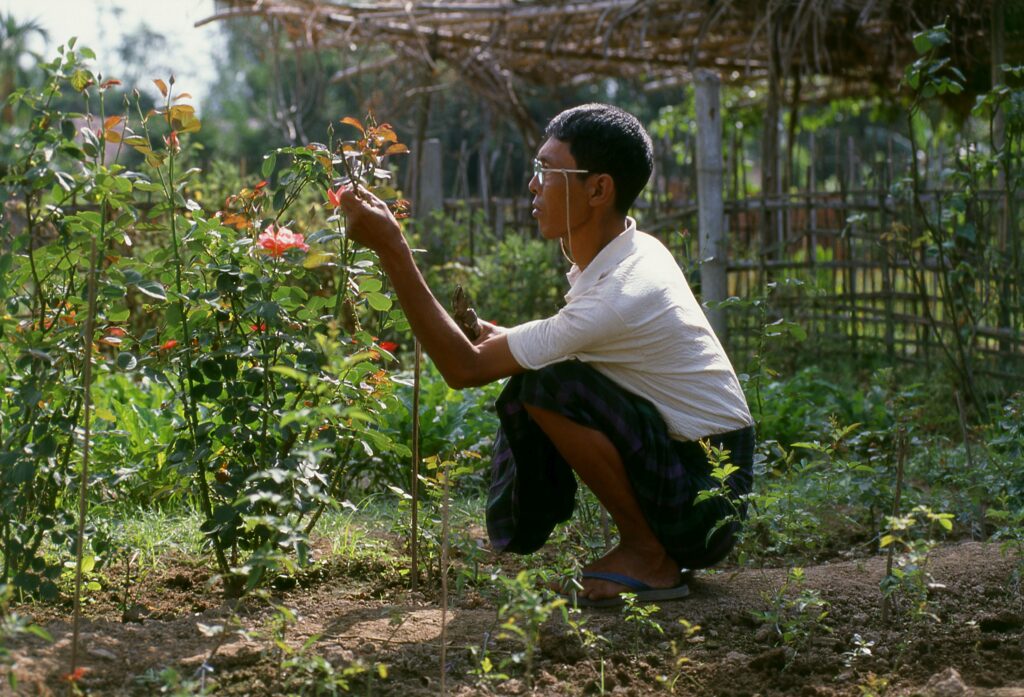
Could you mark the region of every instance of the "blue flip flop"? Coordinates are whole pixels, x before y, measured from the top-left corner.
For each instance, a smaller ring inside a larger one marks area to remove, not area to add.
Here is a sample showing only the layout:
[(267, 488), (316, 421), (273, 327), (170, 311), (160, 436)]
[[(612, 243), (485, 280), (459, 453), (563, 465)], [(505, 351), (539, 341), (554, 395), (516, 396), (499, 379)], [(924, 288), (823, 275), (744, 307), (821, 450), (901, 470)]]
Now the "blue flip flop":
[[(644, 582), (629, 576), (612, 572), (594, 572), (583, 572), (582, 579), (591, 579), (602, 580), (622, 585), (629, 589), (627, 592), (634, 594), (638, 603), (662, 602), (683, 599), (689, 595), (688, 585), (684, 582), (670, 588), (653, 588)], [(591, 599), (573, 593), (573, 597), (568, 599), (579, 607), (598, 608), (620, 607), (625, 604), (625, 600), (621, 594), (609, 598)]]

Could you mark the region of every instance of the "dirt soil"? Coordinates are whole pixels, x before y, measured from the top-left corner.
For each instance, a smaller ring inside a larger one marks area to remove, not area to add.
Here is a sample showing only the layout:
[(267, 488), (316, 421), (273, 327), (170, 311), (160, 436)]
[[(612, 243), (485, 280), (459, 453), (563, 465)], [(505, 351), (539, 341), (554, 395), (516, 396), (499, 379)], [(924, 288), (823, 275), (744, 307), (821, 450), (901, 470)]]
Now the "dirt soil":
[[(499, 637), (499, 592), (488, 584), (453, 596), (447, 616), (446, 692), (453, 695), (497, 694), (526, 695), (668, 694), (742, 696), (888, 695), (1024, 697), (1024, 602), (1019, 577), (1021, 559), (1001, 554), (996, 544), (969, 542), (935, 548), (928, 567), (935, 583), (927, 609), (934, 617), (912, 617), (905, 600), (883, 624), (879, 583), (885, 572), (884, 556), (838, 561), (806, 568), (806, 580), (783, 602), (784, 616), (795, 617), (799, 592), (816, 592), (828, 605), (825, 619), (797, 623), (809, 636), (782, 641), (773, 624), (760, 618), (787, 579), (788, 568), (724, 570), (696, 574), (688, 599), (664, 604), (654, 616), (664, 633), (643, 622), (627, 621), (622, 610), (586, 610), (584, 627), (607, 640), (587, 647), (559, 615), (544, 625), (531, 672), (522, 665), (505, 665), (505, 680), (479, 676), (484, 649), (498, 670), (522, 645)], [(338, 673), (354, 663), (368, 668), (348, 681), (352, 694), (440, 695), (440, 641), (442, 614), (438, 598), (407, 593), (398, 575), (339, 561), (264, 600), (252, 599), (232, 609), (208, 582), (208, 572), (180, 561), (143, 579), (129, 608), (114, 587), (86, 607), (81, 629), (80, 662), (89, 668), (77, 685), (82, 693), (96, 695), (160, 695), (160, 683), (144, 678), (171, 666), (184, 678), (192, 678), (207, 664), (218, 695), (333, 694), (302, 686), (281, 672), (282, 655), (270, 637), (275, 602), (293, 610), (296, 618), (284, 636), (289, 646), (298, 649), (309, 637), (318, 637), (305, 654), (325, 658)], [(53, 643), (22, 636), (12, 645), (19, 695), (65, 694), (72, 631), (69, 608), (35, 605), (18, 609), (49, 630)], [(688, 636), (680, 618), (701, 627)]]

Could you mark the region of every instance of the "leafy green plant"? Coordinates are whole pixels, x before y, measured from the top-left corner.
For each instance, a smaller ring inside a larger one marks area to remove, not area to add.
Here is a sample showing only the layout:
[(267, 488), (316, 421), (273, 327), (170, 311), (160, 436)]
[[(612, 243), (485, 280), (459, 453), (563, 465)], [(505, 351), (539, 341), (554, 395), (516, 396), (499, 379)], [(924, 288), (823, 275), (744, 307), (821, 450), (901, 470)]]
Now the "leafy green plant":
[(887, 531), (882, 535), (879, 545), (882, 550), (891, 547), (897, 550), (896, 563), (881, 582), (883, 598), (887, 603), (898, 605), (900, 600), (906, 600), (905, 611), (913, 619), (930, 618), (938, 622), (937, 617), (929, 610), (930, 586), (934, 581), (927, 569), (929, 554), (936, 544), (931, 532), (936, 528), (949, 532), (953, 527), (951, 514), (933, 512), (928, 506), (920, 505), (912, 509), (907, 515), (886, 517)]
[[(959, 146), (952, 161), (942, 164), (936, 201), (929, 200), (934, 188), (917, 157), (911, 157), (909, 177), (894, 183), (892, 199), (909, 204), (908, 214), (895, 222), (882, 241), (907, 262), (915, 292), (924, 300), (933, 286), (943, 305), (941, 312), (926, 301), (921, 304), (928, 326), (955, 387), (975, 410), (985, 409), (985, 385), (978, 372), (987, 364), (980, 350), (986, 342), (978, 332), (985, 326), (1010, 328), (1019, 324), (1019, 301), (1014, 299), (1021, 286), (1019, 224), (1013, 213), (1021, 178), (1019, 153), (1021, 145), (1020, 88), (998, 85), (978, 99), (972, 115), (987, 121), (988, 128)], [(918, 58), (905, 69), (902, 83), (913, 99), (907, 112), (907, 130), (913, 153), (925, 149), (928, 134), (936, 132), (933, 104), (945, 96), (961, 94), (967, 79), (947, 55), (952, 35), (944, 23), (919, 32), (913, 39)], [(983, 201), (978, 192), (990, 187), (994, 177), (1002, 194), (993, 205)], [(1010, 75), (1021, 75), (1020, 67), (1002, 66)], [(997, 112), (1004, 116), (1005, 129), (996, 127)]]
[(793, 567), (779, 588), (773, 593), (762, 595), (768, 604), (768, 608), (754, 613), (755, 617), (772, 629), (777, 638), (778, 643), (798, 651), (802, 650), (814, 636), (831, 631), (824, 621), (829, 613), (829, 603), (823, 599), (818, 591), (804, 587), (806, 579), (804, 569), (800, 567)]
[[(498, 638), (516, 640), (519, 644), (522, 650), (513, 652), (509, 662), (522, 665), (528, 681), (532, 681), (535, 654), (539, 647), (541, 626), (560, 608), (567, 604), (566, 598), (560, 597), (550, 598), (550, 594), (541, 589), (536, 574), (523, 570), (512, 579), (496, 572), (491, 578), (500, 584), (507, 597), (498, 610), (498, 618), (501, 623)], [(502, 670), (507, 666), (505, 661), (501, 663)]]
[(7, 643), (20, 635), (27, 634), (33, 635), (48, 642), (52, 642), (52, 636), (41, 627), (10, 609), (10, 602), (13, 591), (10, 585), (2, 584), (0, 588), (0, 667), (6, 675), (7, 684), (12, 691), (18, 691), (17, 677), (14, 671), (16, 665)]
[(183, 677), (175, 668), (167, 667), (159, 670), (151, 668), (135, 679), (137, 685), (152, 690), (156, 690), (155, 694), (167, 695), (171, 697), (191, 697), (212, 694), (216, 689), (216, 684), (212, 681), (205, 680), (205, 671), (197, 677)]
[[(48, 80), (42, 89), (16, 91), (10, 101), (33, 116), (0, 185), (20, 198), (26, 225), (0, 257), (0, 293), (7, 301), (0, 329), (6, 340), (0, 369), (8, 386), (0, 414), (0, 457), (6, 481), (1, 498), (2, 579), (31, 595), (53, 597), (63, 561), (54, 551), (68, 547), (72, 519), (65, 499), (76, 483), (85, 359), (94, 365), (98, 384), (112, 388), (98, 400), (91, 442), (97, 482), (92, 505), (102, 505), (128, 489), (139, 502), (184, 497), (201, 510), (203, 532), (229, 595), (256, 587), (272, 568), (309, 559), (306, 537), (351, 470), (355, 451), (368, 456), (401, 447), (376, 428), (390, 400), (389, 354), (373, 337), (400, 322), (370, 253), (353, 249), (337, 211), (338, 186), (360, 186), (391, 201), (401, 215), (404, 204), (387, 182), (386, 158), (407, 151), (387, 124), (345, 118), (342, 123), (359, 131), (354, 139), (275, 150), (262, 163), (264, 180), (227, 198), (221, 211), (207, 212), (192, 194), (199, 169), (189, 166), (188, 138), (202, 127), (185, 93), (176, 93), (174, 81), (155, 80), (164, 102), (145, 112), (137, 95), (119, 114), (107, 115), (105, 96), (120, 83), (103, 79), (85, 64), (92, 52), (69, 45), (44, 70)], [(327, 227), (301, 232), (289, 212), (312, 199), (328, 202)], [(85, 102), (87, 126), (76, 131), (71, 115), (50, 105), (63, 88), (72, 90)], [(83, 337), (80, 325), (90, 275), (99, 288), (94, 336)], [(95, 245), (101, 262), (93, 270), (88, 252)], [(95, 558), (101, 559), (102, 539), (91, 539)], [(136, 171), (121, 163), (121, 158), (139, 163)], [(140, 400), (117, 398), (143, 392)]]
[(807, 332), (800, 324), (781, 316), (773, 305), (774, 296), (788, 289), (800, 289), (804, 284), (800, 279), (787, 278), (766, 283), (764, 291), (754, 296), (743, 298), (732, 296), (722, 301), (707, 304), (712, 309), (720, 309), (732, 313), (746, 313), (753, 316), (755, 331), (754, 348), (750, 357), (748, 370), (740, 375), (745, 389), (753, 392), (752, 404), (755, 420), (759, 423), (770, 410), (766, 410), (763, 394), (763, 389), (768, 382), (779, 375), (770, 365), (772, 353), (794, 341), (800, 342), (806, 339)]
[(661, 607), (653, 603), (644, 603), (638, 602), (636, 594), (632, 593), (623, 593), (624, 604), (622, 609), (623, 619), (627, 626), (631, 627), (635, 642), (634, 650), (638, 652), (642, 650), (644, 640), (654, 637), (663, 635), (665, 631), (660, 621), (655, 618)]

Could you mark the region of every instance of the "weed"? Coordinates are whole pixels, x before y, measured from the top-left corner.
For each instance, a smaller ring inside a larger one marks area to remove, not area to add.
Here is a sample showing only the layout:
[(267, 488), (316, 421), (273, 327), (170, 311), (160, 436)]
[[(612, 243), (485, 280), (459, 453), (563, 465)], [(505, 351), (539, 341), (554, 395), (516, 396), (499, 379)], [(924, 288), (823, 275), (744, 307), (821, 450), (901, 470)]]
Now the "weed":
[(803, 568), (793, 567), (789, 572), (785, 581), (773, 594), (766, 594), (762, 596), (769, 604), (768, 609), (754, 613), (755, 617), (773, 629), (779, 643), (792, 648), (796, 651), (802, 650), (815, 635), (832, 630), (823, 623), (829, 612), (829, 603), (821, 597), (817, 590), (805, 588), (805, 573)]
[(158, 670), (150, 669), (135, 678), (135, 682), (139, 687), (146, 688), (154, 694), (167, 695), (171, 697), (192, 697), (212, 694), (216, 689), (216, 684), (205, 679), (205, 663), (200, 668), (200, 673), (199, 677), (187, 678), (183, 677), (176, 669), (169, 667)]
[(537, 574), (527, 571), (520, 571), (513, 579), (496, 573), (491, 578), (500, 584), (506, 595), (506, 600), (499, 609), (498, 614), (500, 625), (499, 639), (512, 639), (519, 642), (522, 650), (512, 653), (511, 662), (523, 664), (528, 681), (532, 681), (534, 656), (539, 647), (541, 626), (560, 608), (566, 605), (567, 601), (560, 596), (549, 600), (550, 594), (540, 589)]
[(865, 679), (864, 683), (857, 686), (860, 693), (861, 697), (881, 697), (887, 693), (889, 685), (889, 679), (878, 676), (872, 672), (869, 672)]
[(638, 602), (636, 593), (623, 593), (624, 604), (622, 611), (625, 623), (633, 628), (633, 634), (635, 643), (634, 649), (638, 654), (642, 649), (644, 639), (664, 635), (664, 628), (655, 616), (660, 609), (658, 605), (652, 603), (646, 604)]
[(884, 603), (898, 605), (902, 599), (906, 601), (906, 611), (913, 620), (928, 618), (938, 621), (938, 617), (929, 610), (930, 584), (934, 581), (927, 569), (929, 553), (937, 543), (929, 536), (934, 526), (948, 532), (952, 529), (952, 514), (936, 513), (926, 506), (918, 505), (906, 516), (891, 516), (887, 518), (888, 532), (881, 537), (880, 548), (891, 548), (898, 551), (895, 557), (896, 564), (882, 580), (881, 587)]
[(595, 632), (586, 626), (587, 620), (583, 612), (580, 608), (571, 607), (567, 603), (561, 606), (562, 614), (564, 622), (577, 637), (582, 645), (585, 649), (591, 649), (602, 644), (611, 644), (608, 638)]
[(693, 663), (689, 657), (683, 654), (681, 643), (697, 643), (703, 639), (699, 634), (701, 627), (683, 618), (679, 618), (678, 623), (681, 627), (683, 633), (681, 638), (673, 638), (669, 644), (674, 672), (673, 676), (661, 675), (657, 678), (658, 682), (667, 688), (671, 693), (675, 693), (676, 687), (681, 678), (686, 677), (694, 690), (699, 690), (700, 684), (692, 671)]
[(875, 644), (875, 641), (863, 639), (860, 634), (853, 634), (853, 647), (842, 654), (844, 666), (853, 667), (859, 660), (872, 656), (872, 648)]

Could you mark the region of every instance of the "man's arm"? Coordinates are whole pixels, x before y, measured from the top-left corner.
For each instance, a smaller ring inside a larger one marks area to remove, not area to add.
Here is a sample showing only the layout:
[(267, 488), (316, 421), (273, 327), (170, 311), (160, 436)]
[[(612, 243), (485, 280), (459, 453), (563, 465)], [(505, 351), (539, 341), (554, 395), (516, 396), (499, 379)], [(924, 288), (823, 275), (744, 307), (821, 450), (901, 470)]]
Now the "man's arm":
[(357, 195), (351, 188), (341, 195), (341, 203), (347, 217), (347, 233), (351, 239), (372, 249), (379, 255), (382, 268), (389, 278), (415, 335), (446, 381), (453, 389), (485, 384), (523, 371), (510, 351), (506, 335), (499, 330), (486, 332), (476, 345), (469, 341), (433, 295), (416, 265), (410, 248), (397, 222), (384, 203), (364, 190)]

